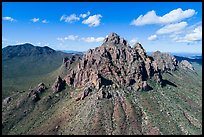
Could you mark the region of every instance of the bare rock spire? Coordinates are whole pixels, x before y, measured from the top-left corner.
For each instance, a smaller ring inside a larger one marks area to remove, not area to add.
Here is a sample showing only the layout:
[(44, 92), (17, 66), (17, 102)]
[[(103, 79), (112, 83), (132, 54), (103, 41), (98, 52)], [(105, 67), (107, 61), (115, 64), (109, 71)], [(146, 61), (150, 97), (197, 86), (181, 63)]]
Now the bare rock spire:
[(109, 34), (108, 37), (107, 36), (104, 40), (104, 43), (111, 44), (111, 45), (114, 44), (128, 46), (128, 42), (123, 38), (122, 38), (117, 34), (113, 32)]

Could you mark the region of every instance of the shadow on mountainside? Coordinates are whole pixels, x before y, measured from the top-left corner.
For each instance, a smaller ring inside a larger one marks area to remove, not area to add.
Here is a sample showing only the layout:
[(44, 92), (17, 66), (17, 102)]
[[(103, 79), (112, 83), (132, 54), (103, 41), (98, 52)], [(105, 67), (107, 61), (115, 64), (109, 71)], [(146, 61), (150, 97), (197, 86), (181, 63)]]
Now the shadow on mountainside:
[(167, 80), (163, 80), (162, 85), (162, 87), (164, 87), (168, 85), (170, 85), (176, 87), (178, 86), (173, 83)]

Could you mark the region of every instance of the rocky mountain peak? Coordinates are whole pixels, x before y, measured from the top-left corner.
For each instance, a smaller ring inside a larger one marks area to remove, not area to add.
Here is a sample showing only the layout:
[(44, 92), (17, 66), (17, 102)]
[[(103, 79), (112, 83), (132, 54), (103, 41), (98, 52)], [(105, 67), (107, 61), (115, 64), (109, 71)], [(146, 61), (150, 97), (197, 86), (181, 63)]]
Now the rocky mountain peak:
[(109, 44), (114, 45), (112, 44), (116, 45), (114, 44), (121, 45), (128, 46), (128, 42), (123, 38), (122, 38), (117, 34), (113, 32), (109, 34), (108, 37), (105, 38), (104, 41), (105, 44)]
[(144, 48), (142, 46), (138, 41), (137, 43), (135, 43), (133, 47), (138, 50), (143, 50), (145, 52)]
[(77, 88), (84, 87), (94, 87), (97, 91), (103, 86), (107, 86), (121, 88), (127, 88), (135, 90), (143, 89), (144, 90), (148, 89), (149, 86), (147, 82), (148, 79), (152, 78), (161, 85), (162, 83), (162, 78), (159, 70), (154, 68), (153, 63), (153, 59), (147, 55), (144, 49), (140, 43), (136, 43), (134, 47), (127, 46), (127, 41), (126, 41), (115, 33), (111, 33), (105, 40), (102, 45), (94, 49), (90, 49), (77, 64), (75, 69), (71, 69), (67, 66), (71, 72), (64, 78), (67, 84), (73, 86)]
[(146, 51), (145, 50), (139, 42), (138, 42), (136, 43), (135, 43), (133, 47), (138, 53), (139, 54), (142, 56), (145, 56), (146, 58)]

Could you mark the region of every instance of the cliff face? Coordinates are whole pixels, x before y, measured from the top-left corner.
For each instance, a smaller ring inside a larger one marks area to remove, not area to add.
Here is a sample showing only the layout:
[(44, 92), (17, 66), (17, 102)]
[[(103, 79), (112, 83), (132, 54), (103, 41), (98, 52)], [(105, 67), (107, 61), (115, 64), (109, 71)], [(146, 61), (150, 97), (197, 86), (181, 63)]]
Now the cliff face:
[(88, 86), (92, 85), (95, 89), (99, 89), (103, 86), (112, 85), (119, 88), (121, 87), (125, 88), (129, 87), (135, 90), (143, 89), (147, 89), (148, 85), (146, 81), (151, 78), (155, 80), (160, 84), (162, 84), (162, 78), (159, 70), (157, 66), (153, 64), (153, 59), (147, 55), (141, 44), (137, 43), (132, 47), (128, 46), (128, 42), (124, 39), (119, 36), (115, 33), (111, 33), (108, 37), (104, 39), (104, 43), (100, 46), (94, 49), (90, 49), (83, 57), (78, 63), (76, 68), (71, 70), (71, 73), (65, 77), (66, 83), (75, 87), (79, 87)]
[(162, 72), (168, 71), (172, 71), (176, 70), (177, 65), (178, 67), (178, 62), (175, 57), (170, 55), (171, 54), (163, 53), (159, 52), (161, 51), (157, 51), (153, 53), (152, 56), (154, 59), (153, 63), (155, 67), (156, 70), (156, 68), (158, 69)]

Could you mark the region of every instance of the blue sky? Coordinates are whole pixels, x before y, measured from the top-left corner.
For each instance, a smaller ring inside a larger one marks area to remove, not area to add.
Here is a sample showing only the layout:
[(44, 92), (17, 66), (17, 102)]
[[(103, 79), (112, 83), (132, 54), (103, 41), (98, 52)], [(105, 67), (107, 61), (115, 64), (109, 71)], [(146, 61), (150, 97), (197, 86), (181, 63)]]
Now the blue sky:
[(103, 39), (111, 32), (115, 32), (126, 39), (131, 45), (136, 42), (140, 42), (146, 50), (150, 52), (158, 50), (165, 52), (181, 52), (202, 53), (202, 2), (2, 2), (2, 47), (28, 42), (38, 46), (48, 46), (57, 50), (71, 50), (84, 51), (101, 45)]

